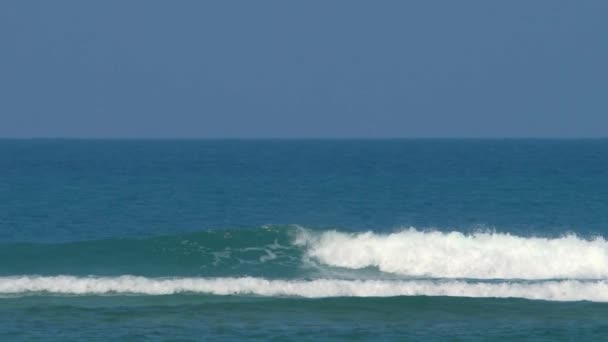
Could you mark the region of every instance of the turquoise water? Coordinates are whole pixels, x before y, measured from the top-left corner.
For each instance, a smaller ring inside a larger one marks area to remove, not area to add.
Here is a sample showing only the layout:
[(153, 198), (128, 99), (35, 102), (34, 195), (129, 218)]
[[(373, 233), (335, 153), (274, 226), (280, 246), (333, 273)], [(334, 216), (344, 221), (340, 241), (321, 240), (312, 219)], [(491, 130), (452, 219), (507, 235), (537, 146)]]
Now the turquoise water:
[(608, 140), (445, 140), (123, 140), (0, 140), (0, 340), (161, 340), (404, 340), (486, 340), (523, 339), (538, 340), (605, 339), (608, 332), (608, 241)]

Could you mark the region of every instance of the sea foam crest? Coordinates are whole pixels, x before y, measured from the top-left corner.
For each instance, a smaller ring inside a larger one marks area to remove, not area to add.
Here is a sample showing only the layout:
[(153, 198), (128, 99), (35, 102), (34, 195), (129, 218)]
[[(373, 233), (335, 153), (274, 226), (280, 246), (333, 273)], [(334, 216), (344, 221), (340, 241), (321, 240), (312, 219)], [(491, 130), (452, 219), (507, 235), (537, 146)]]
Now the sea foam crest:
[(375, 267), (382, 271), (402, 275), (422, 277), (451, 278), (496, 279), (600, 279), (608, 278), (608, 242), (600, 237), (590, 240), (571, 235), (555, 238), (523, 237), (501, 233), (484, 233), (466, 234), (458, 232), (420, 231), (412, 228), (404, 231), (387, 234), (369, 232), (361, 233), (347, 233), (334, 231), (316, 232), (302, 229), (298, 232), (295, 243), (306, 247), (308, 256), (326, 265), (355, 269)]
[(273, 280), (252, 277), (234, 278), (176, 278), (168, 279), (131, 276), (105, 277), (46, 276), (18, 276), (14, 277), (0, 277), (0, 294), (9, 295), (33, 293), (46, 293), (80, 295), (121, 294), (164, 295), (183, 293), (199, 293), (219, 295), (297, 296), (311, 298), (334, 297), (378, 297), (401, 296), (457, 296), (461, 297), (502, 298), (514, 297), (539, 300), (572, 301), (585, 300), (603, 302), (608, 302), (608, 283), (604, 280), (588, 281), (572, 280), (546, 281), (530, 283), (520, 282), (472, 282), (452, 280), (348, 280), (327, 279), (307, 280)]

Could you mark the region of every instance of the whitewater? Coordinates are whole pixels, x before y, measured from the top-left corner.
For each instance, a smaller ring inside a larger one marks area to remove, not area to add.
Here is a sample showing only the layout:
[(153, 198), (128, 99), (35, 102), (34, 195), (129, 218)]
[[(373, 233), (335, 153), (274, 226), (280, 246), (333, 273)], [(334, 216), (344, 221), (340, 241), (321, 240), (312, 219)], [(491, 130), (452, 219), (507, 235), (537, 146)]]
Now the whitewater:
[(480, 232), (469, 234), (458, 232), (422, 231), (412, 228), (402, 231), (386, 234), (370, 232), (352, 233), (329, 231), (319, 233), (308, 230), (301, 230), (294, 243), (306, 247), (308, 256), (326, 265), (355, 269), (375, 267), (384, 272), (410, 276), (424, 276), (442, 278), (510, 279), (558, 279), (562, 278), (583, 279), (598, 279), (608, 277), (608, 242), (602, 237), (584, 239), (572, 234), (554, 238), (526, 237), (494, 232)]
[(608, 282), (604, 280), (594, 281), (562, 280), (533, 283), (513, 282), (486, 283), (482, 282), (417, 280), (411, 281), (351, 280), (320, 279), (310, 280), (270, 280), (254, 277), (232, 278), (190, 278), (158, 279), (130, 276), (108, 277), (85, 277), (63, 276), (44, 277), (34, 276), (0, 277), (0, 295), (48, 293), (53, 294), (87, 295), (129, 294), (152, 295), (169, 295), (183, 293), (195, 293), (219, 295), (293, 296), (311, 298), (340, 297), (381, 297), (404, 296), (446, 296), (491, 298), (508, 298), (512, 297), (539, 300), (570, 301), (583, 301), (608, 302)]
[[(158, 268), (172, 269), (172, 261), (185, 255), (202, 267), (215, 267), (222, 276), (196, 275), (153, 276), (137, 274), (96, 275), (93, 268), (89, 274), (14, 274), (0, 276), (0, 295), (9, 297), (31, 295), (160, 295), (189, 294), (310, 298), (351, 297), (434, 296), (491, 298), (517, 298), (558, 301), (608, 301), (608, 242), (602, 237), (584, 238), (571, 234), (555, 237), (528, 237), (496, 232), (471, 232), (405, 229), (387, 233), (369, 232), (321, 231), (298, 227), (270, 229), (266, 227), (250, 231), (217, 231), (185, 236), (174, 236), (144, 240), (120, 240), (122, 248), (134, 252), (121, 261), (138, 270), (137, 262), (144, 264), (154, 259)], [(92, 249), (101, 255), (99, 269), (111, 267), (112, 258), (108, 258), (114, 245), (106, 240), (79, 245), (62, 246), (68, 256), (86, 253)], [(273, 277), (256, 274), (255, 270), (263, 267), (274, 271)], [(33, 243), (20, 252), (25, 255), (44, 246)], [(55, 261), (49, 256), (46, 267), (51, 267)], [(157, 251), (163, 250), (162, 259)]]

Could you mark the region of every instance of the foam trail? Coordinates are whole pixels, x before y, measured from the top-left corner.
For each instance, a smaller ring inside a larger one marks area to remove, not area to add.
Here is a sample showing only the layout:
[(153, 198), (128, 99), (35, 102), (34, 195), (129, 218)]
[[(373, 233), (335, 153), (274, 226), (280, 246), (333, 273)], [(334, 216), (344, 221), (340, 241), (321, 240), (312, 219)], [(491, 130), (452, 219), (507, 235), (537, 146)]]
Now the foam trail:
[(303, 229), (298, 232), (295, 243), (306, 248), (308, 257), (327, 265), (355, 269), (370, 267), (377, 267), (380, 271), (404, 275), (443, 278), (506, 279), (599, 279), (608, 278), (608, 242), (600, 237), (590, 240), (583, 239), (573, 235), (554, 238), (523, 237), (498, 233), (478, 233), (469, 235), (458, 232), (419, 231), (413, 228), (392, 234), (364, 233), (348, 233), (333, 231), (317, 233)]
[(451, 296), (488, 298), (492, 297), (501, 298), (513, 297), (540, 300), (567, 301), (578, 301), (582, 300), (608, 302), (608, 282), (604, 280), (588, 281), (573, 280), (547, 281), (531, 283), (519, 282), (473, 282), (450, 280), (439, 281), (435, 280), (342, 280), (331, 279), (303, 280), (272, 280), (251, 277), (233, 278), (151, 278), (132, 276), (104, 277), (48, 276), (14, 276), (12, 277), (0, 277), (0, 294), (9, 295), (33, 293), (45, 293), (79, 295), (126, 294), (157, 295), (167, 295), (181, 293), (198, 293), (220, 295), (294, 296), (311, 298), (334, 297), (379, 297), (402, 296)]

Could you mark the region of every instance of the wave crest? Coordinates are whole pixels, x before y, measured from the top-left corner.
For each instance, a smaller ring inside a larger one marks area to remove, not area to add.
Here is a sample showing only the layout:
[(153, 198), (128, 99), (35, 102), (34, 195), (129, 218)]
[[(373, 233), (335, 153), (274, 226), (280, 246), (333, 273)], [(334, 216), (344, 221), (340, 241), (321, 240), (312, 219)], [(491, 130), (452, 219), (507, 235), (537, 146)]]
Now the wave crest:
[(468, 235), (460, 232), (419, 231), (411, 228), (406, 230), (389, 234), (382, 234), (370, 232), (360, 233), (347, 233), (335, 231), (328, 231), (317, 233), (307, 230), (300, 230), (295, 240), (296, 244), (307, 248), (306, 255), (326, 265), (354, 269), (376, 267), (382, 271), (401, 275), (421, 277), (489, 279), (598, 279), (608, 278), (608, 242), (600, 237), (590, 240), (571, 235), (555, 238), (523, 237), (501, 233), (477, 233)]

